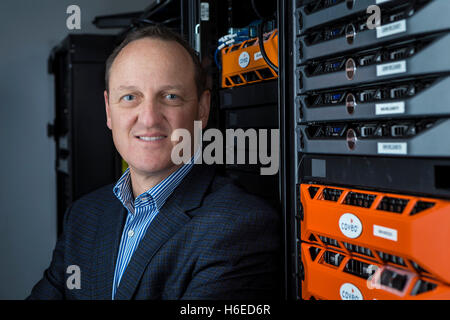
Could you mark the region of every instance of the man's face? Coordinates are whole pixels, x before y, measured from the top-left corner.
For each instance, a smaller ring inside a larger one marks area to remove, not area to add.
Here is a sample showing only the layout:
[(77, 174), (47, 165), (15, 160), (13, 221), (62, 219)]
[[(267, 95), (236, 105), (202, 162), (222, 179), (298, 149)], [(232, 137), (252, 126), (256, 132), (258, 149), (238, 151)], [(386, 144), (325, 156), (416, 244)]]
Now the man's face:
[(194, 71), (194, 64), (188, 52), (179, 44), (173, 41), (167, 41), (146, 38), (131, 42), (122, 49), (111, 66), (109, 81), (109, 96), (105, 90), (105, 101), (108, 127), (112, 130), (113, 140), (118, 151), (122, 157), (129, 165), (133, 173), (146, 176), (162, 174), (176, 167), (171, 160), (172, 149), (179, 141), (171, 141), (171, 134), (175, 129), (182, 128), (189, 130), (192, 141), (194, 136), (194, 120), (201, 120), (204, 128), (207, 123), (209, 112), (210, 94), (206, 90), (198, 100)]

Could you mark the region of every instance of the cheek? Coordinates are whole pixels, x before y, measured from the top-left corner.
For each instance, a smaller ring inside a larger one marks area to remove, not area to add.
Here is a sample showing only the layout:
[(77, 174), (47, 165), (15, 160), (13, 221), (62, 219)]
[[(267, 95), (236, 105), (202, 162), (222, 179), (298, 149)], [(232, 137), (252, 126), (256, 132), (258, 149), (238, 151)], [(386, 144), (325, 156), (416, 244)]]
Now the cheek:
[(190, 108), (176, 109), (172, 110), (166, 114), (166, 117), (171, 126), (172, 130), (179, 128), (184, 128), (189, 130), (190, 132), (194, 127), (194, 122), (197, 118), (196, 108), (195, 110), (193, 107), (188, 107)]
[(128, 134), (133, 125), (133, 115), (129, 113), (120, 112), (116, 112), (118, 113), (113, 114), (111, 118), (112, 129), (113, 135), (115, 135), (117, 139), (118, 138)]

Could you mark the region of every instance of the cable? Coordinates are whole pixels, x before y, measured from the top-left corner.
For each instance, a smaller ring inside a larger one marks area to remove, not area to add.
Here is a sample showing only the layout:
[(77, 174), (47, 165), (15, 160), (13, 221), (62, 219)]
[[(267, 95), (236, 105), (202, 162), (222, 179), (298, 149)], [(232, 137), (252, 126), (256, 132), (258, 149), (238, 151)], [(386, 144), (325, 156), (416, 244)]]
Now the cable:
[(249, 37), (248, 33), (248, 29), (247, 32), (241, 31), (232, 34), (228, 34), (221, 37), (218, 41), (218, 46), (215, 51), (214, 54), (214, 59), (215, 63), (219, 70), (223, 69), (219, 61), (219, 54), (224, 47), (229, 46), (240, 43), (244, 41), (248, 40)]
[[(275, 71), (278, 76), (278, 67), (273, 64), (270, 60), (267, 55), (264, 47), (263, 28), (266, 21), (264, 18), (263, 21), (259, 24), (258, 29), (258, 38), (259, 46), (262, 56), (267, 64)], [(251, 0), (253, 5), (253, 1), (255, 0)]]
[(255, 2), (255, 0), (251, 0), (251, 4), (254, 11), (258, 18), (262, 20), (258, 27), (258, 38), (259, 46), (262, 56), (265, 61), (277, 74), (278, 76), (278, 67), (273, 64), (270, 60), (267, 55), (264, 47), (263, 30), (264, 26), (267, 21), (267, 18), (263, 17), (259, 12), (256, 7)]

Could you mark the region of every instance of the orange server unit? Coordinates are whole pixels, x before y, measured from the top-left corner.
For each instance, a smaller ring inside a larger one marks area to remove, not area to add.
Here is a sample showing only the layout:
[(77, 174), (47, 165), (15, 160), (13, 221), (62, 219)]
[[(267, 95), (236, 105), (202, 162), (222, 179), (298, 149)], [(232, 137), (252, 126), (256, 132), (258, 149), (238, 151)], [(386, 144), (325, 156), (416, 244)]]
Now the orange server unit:
[[(231, 46), (226, 47), (221, 50), (222, 60), (222, 87), (226, 88), (238, 86), (274, 79), (278, 77), (276, 72), (266, 63), (260, 51), (258, 38), (253, 38)], [(275, 66), (278, 66), (278, 30), (276, 29), (264, 35), (264, 48), (268, 58)]]
[[(318, 246), (327, 252), (339, 252), (342, 256), (366, 260), (371, 264), (386, 268), (392, 267), (413, 277), (426, 277), (442, 283), (450, 284), (450, 257), (447, 252), (446, 246), (450, 241), (450, 234), (447, 227), (450, 223), (450, 201), (344, 188), (303, 183), (300, 187), (301, 201), (303, 208), (303, 220), (300, 225), (300, 236), (302, 241)], [(369, 296), (373, 296), (373, 290)], [(309, 278), (314, 276), (309, 274)]]
[(340, 251), (302, 242), (301, 257), (304, 265), (305, 277), (302, 282), (302, 298), (306, 300), (375, 300), (422, 300), (426, 299), (433, 300), (439, 300), (450, 299), (450, 286), (437, 281), (407, 270), (381, 264), (377, 262), (349, 255)]

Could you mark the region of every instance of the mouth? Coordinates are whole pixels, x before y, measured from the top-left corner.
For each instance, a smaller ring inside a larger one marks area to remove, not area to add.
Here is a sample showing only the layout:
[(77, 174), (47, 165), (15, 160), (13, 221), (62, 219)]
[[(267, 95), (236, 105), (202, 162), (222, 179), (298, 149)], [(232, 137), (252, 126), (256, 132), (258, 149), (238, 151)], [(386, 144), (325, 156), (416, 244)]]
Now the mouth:
[(149, 144), (153, 144), (157, 143), (158, 144), (163, 142), (167, 137), (168, 136), (163, 133), (165, 132), (159, 132), (147, 133), (142, 132), (142, 134), (137, 133), (134, 137), (140, 141)]
[(161, 140), (166, 138), (167, 136), (138, 136), (135, 138), (138, 138), (140, 140), (149, 142)]

